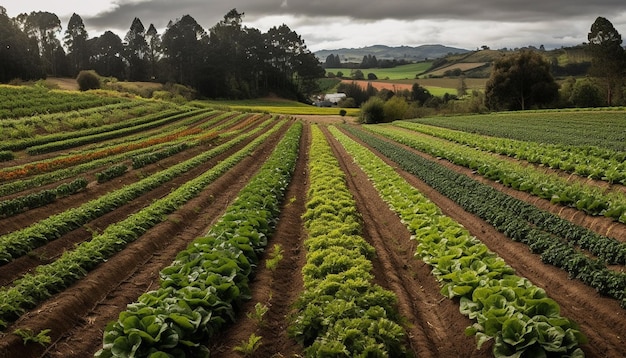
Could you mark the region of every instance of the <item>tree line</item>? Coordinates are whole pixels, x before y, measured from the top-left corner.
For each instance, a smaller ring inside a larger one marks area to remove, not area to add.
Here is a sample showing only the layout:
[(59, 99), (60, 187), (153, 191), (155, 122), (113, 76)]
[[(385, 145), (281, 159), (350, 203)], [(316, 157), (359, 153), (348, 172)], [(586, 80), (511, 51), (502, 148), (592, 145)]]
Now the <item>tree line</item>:
[(251, 98), (274, 92), (286, 97), (302, 99), (316, 88), (316, 79), (324, 76), (324, 71), (319, 62), (306, 46), (303, 39), (286, 25), (272, 27), (266, 33), (242, 25), (244, 14), (233, 9), (226, 14), (223, 19), (207, 31), (189, 14), (169, 23), (161, 35), (152, 23), (146, 28), (138, 17), (134, 19), (123, 40), (112, 31), (106, 31), (102, 35), (90, 38), (81, 17), (75, 12), (69, 20), (61, 40), (58, 35), (62, 32), (61, 22), (56, 14), (41, 11), (20, 14), (14, 18), (9, 18), (4, 7), (0, 7), (0, 82), (5, 83), (16, 79), (27, 80), (38, 80), (47, 76), (74, 77), (82, 70), (94, 70), (101, 76), (133, 81), (171, 82), (191, 86), (204, 96), (215, 98)]

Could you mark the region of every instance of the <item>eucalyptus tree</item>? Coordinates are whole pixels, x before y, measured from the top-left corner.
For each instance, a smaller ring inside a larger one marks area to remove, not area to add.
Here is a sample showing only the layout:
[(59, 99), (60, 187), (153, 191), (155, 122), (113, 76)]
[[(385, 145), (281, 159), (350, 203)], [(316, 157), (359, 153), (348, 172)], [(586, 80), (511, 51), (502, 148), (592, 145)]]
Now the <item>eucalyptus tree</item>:
[(592, 25), (588, 37), (589, 42), (588, 48), (592, 56), (592, 65), (590, 71), (591, 76), (598, 78), (603, 82), (606, 88), (606, 95), (607, 105), (612, 106), (614, 97), (623, 83), (626, 67), (626, 53), (622, 45), (622, 39), (620, 34), (614, 27), (610, 21), (603, 17), (598, 17)]
[(124, 49), (122, 41), (120, 37), (111, 31), (106, 31), (104, 34), (98, 37), (90, 39), (88, 42), (91, 54), (90, 61), (93, 68), (99, 74), (103, 76), (111, 76), (120, 79), (125, 79), (125, 66), (122, 57), (122, 53)]
[(74, 12), (68, 22), (68, 23), (64, 38), (64, 43), (68, 51), (67, 55), (70, 69), (72, 75), (76, 75), (81, 70), (87, 69), (89, 66), (89, 49), (87, 44), (88, 36), (84, 23), (81, 17)]
[(505, 56), (495, 61), (490, 77), (486, 84), (485, 91), (488, 108), (495, 110), (523, 110), (535, 107), (544, 107), (554, 103), (558, 98), (558, 85), (555, 81), (550, 71), (550, 63), (543, 58), (538, 52), (525, 51)]
[(0, 82), (7, 82), (16, 79), (30, 80), (40, 78), (45, 76), (39, 54), (37, 41), (29, 38), (19, 27), (13, 19), (9, 18), (4, 7), (0, 6)]
[(208, 43), (208, 37), (206, 31), (198, 24), (194, 18), (189, 15), (185, 15), (176, 21), (169, 23), (162, 37), (162, 44), (164, 59), (165, 64), (166, 62), (169, 80), (194, 87), (196, 87), (203, 81), (198, 76), (205, 63), (206, 50)]
[(149, 49), (146, 37), (146, 31), (144, 26), (139, 18), (135, 17), (124, 39), (124, 46), (123, 57), (126, 62), (128, 73), (127, 79), (133, 81), (144, 81), (148, 79), (148, 60), (147, 60)]
[(56, 34), (61, 32), (61, 23), (57, 15), (53, 13), (43, 11), (38, 11), (28, 14), (24, 13), (20, 14), (16, 17), (16, 21), (24, 32), (31, 38), (36, 39), (38, 46), (40, 55), (42, 59), (44, 68), (47, 74), (56, 75), (59, 67), (63, 65), (59, 63), (59, 53), (64, 51)]
[(162, 44), (161, 37), (154, 25), (155, 24), (151, 24), (146, 32), (145, 37), (147, 45), (147, 49), (146, 58), (148, 65), (148, 78), (151, 80), (157, 80), (159, 76), (158, 65), (159, 67), (159, 62), (162, 57)]

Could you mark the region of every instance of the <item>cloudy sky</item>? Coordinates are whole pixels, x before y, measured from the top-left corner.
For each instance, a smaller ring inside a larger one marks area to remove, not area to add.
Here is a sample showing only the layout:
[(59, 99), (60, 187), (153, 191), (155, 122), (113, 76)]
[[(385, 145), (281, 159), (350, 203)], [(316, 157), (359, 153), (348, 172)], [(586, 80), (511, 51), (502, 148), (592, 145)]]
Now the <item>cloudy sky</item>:
[(270, 27), (285, 24), (301, 36), (310, 50), (335, 49), (344, 47), (355, 48), (378, 44), (393, 46), (403, 45), (442, 44), (471, 50), (485, 45), (494, 49), (544, 45), (548, 49), (579, 44), (586, 41), (591, 25), (598, 16), (606, 17), (626, 41), (626, 1), (622, 0), (430, 0), (423, 1), (407, 0), (157, 0), (66, 0), (59, 1), (2, 0), (1, 4), (11, 18), (22, 12), (49, 11), (58, 15), (65, 30), (69, 18), (74, 11), (83, 18), (90, 37), (99, 36), (106, 30), (112, 30), (123, 38), (134, 17), (138, 17), (146, 28), (152, 23), (162, 32), (169, 21), (189, 14), (206, 29), (213, 27), (232, 7), (244, 13), (244, 25), (266, 32)]

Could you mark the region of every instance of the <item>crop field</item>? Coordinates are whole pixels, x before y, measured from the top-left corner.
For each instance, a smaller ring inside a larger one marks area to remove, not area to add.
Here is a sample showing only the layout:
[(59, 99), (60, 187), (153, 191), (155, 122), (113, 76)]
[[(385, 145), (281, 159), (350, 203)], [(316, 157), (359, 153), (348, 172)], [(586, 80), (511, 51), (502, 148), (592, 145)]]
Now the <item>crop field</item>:
[(626, 349), (626, 168), (624, 111), (550, 111), (411, 120), (378, 125), (358, 125), (333, 114), (274, 112), (269, 100), (247, 103), (191, 102), (183, 106), (159, 101), (116, 97), (104, 92), (80, 93), (1, 86), (0, 117), (0, 357), (292, 357), (296, 356), (483, 357), (625, 357)]

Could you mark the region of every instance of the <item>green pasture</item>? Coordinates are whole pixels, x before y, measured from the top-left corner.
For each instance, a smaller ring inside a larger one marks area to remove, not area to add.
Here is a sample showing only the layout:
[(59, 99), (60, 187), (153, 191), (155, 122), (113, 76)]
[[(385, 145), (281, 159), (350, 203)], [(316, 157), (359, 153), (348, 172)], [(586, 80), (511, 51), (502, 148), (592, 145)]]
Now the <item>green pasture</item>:
[[(374, 73), (379, 80), (387, 79), (391, 80), (410, 79), (414, 79), (419, 74), (423, 73), (431, 67), (431, 62), (422, 62), (416, 63), (398, 66), (394, 68), (380, 68), (360, 69), (366, 78), (369, 73)], [(344, 77), (349, 77), (351, 72), (356, 70), (344, 68), (329, 68), (325, 71), (336, 74), (340, 71), (344, 73)]]
[[(339, 115), (341, 108), (326, 108), (313, 106), (298, 102), (275, 98), (240, 100), (209, 100), (197, 101), (191, 102), (204, 106), (214, 107), (217, 109), (252, 112), (280, 114), (293, 115)], [(357, 116), (360, 109), (352, 108), (345, 108), (348, 116)]]

